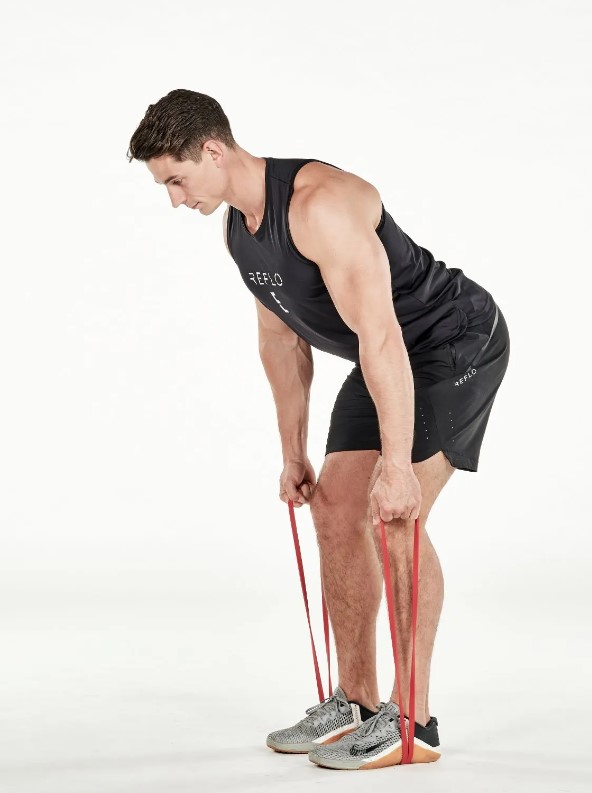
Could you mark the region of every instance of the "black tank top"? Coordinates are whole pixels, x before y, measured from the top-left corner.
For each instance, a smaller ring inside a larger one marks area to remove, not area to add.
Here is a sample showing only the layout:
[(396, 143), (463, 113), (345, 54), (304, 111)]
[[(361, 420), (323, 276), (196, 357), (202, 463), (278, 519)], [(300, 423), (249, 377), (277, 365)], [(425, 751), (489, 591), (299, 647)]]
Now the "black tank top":
[[(359, 338), (341, 318), (330, 296), (317, 265), (299, 252), (292, 241), (288, 225), (288, 210), (297, 171), (307, 162), (325, 162), (313, 159), (282, 159), (265, 157), (265, 205), (262, 223), (254, 234), (247, 229), (243, 213), (229, 204), (227, 227), (228, 247), (246, 285), (259, 301), (312, 346), (328, 353), (359, 363)], [(381, 218), (376, 231), (387, 253), (391, 271), (392, 294), (395, 311), (409, 355), (431, 349), (462, 337), (468, 328), (494, 319), (495, 303), (489, 292), (455, 268), (447, 268), (444, 262), (435, 260), (431, 252), (415, 243), (395, 222), (383, 205)]]

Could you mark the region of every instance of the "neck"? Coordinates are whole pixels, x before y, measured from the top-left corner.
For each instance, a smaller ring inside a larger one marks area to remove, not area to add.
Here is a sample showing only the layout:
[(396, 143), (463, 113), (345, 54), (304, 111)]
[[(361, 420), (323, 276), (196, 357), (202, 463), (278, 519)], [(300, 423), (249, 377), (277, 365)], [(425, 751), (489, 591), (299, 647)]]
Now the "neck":
[(255, 157), (239, 147), (232, 155), (232, 165), (229, 171), (228, 190), (224, 200), (229, 204), (243, 213), (248, 227), (255, 229), (262, 223), (265, 205), (265, 173), (266, 163), (264, 157)]

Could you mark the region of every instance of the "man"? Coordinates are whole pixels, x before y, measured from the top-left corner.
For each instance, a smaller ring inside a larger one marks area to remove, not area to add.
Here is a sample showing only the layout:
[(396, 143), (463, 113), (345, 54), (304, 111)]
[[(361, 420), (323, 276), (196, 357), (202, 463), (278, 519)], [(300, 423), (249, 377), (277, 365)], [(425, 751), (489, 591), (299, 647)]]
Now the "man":
[[(448, 268), (403, 232), (386, 210), (376, 187), (358, 176), (319, 160), (255, 157), (235, 143), (227, 117), (215, 99), (193, 91), (175, 89), (149, 108), (131, 139), (128, 158), (144, 161), (157, 183), (166, 186), (173, 208), (182, 205), (209, 216), (225, 201), (224, 239), (247, 287), (254, 294), (258, 318), (260, 356), (275, 398), (284, 465), (280, 480), (280, 499), (310, 505), (319, 544), (323, 585), (336, 643), (339, 686), (293, 727), (270, 733), (266, 744), (278, 752), (305, 753), (319, 766), (364, 769), (400, 764), (402, 754), (397, 685), (386, 702), (379, 702), (376, 673), (375, 626), (382, 590), (378, 525), (383, 519), (389, 538), (403, 691), (410, 690), (411, 567), (414, 521), (420, 519), (420, 577), (416, 655), (416, 710), (413, 762), (431, 762), (441, 757), (438, 730), (428, 704), (430, 660), (444, 596), (441, 565), (424, 527), (432, 506), (455, 469), (477, 471), (480, 448), (492, 405), (509, 360), (509, 337), (505, 319), (489, 292), (455, 268)], [(317, 482), (307, 451), (308, 405), (313, 366), (311, 346), (355, 363), (339, 392), (331, 416), (324, 463)]]

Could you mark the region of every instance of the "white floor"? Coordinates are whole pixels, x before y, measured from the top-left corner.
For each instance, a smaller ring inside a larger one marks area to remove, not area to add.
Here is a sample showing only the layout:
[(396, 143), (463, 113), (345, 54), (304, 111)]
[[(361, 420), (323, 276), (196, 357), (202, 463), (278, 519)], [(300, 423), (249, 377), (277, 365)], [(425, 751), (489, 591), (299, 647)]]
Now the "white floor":
[[(108, 597), (105, 591), (77, 604), (74, 596), (30, 608), (25, 599), (4, 610), (3, 624), (0, 788), (7, 793), (173, 793), (184, 791), (252, 791), (309, 789), (352, 790), (371, 782), (374, 790), (392, 791), (404, 779), (405, 790), (564, 793), (591, 790), (589, 724), (590, 680), (577, 613), (554, 610), (552, 593), (536, 610), (524, 596), (513, 610), (473, 598), (468, 604), (451, 586), (442, 617), (432, 665), (431, 712), (439, 718), (443, 757), (437, 763), (351, 774), (316, 767), (304, 756), (282, 756), (265, 747), (266, 732), (294, 723), (317, 700), (303, 608), (298, 590), (283, 594), (274, 605), (248, 598), (239, 604), (209, 602), (194, 589), (166, 600), (162, 584), (158, 595)], [(384, 611), (379, 622), (379, 664), (382, 699), (387, 695), (392, 665)]]

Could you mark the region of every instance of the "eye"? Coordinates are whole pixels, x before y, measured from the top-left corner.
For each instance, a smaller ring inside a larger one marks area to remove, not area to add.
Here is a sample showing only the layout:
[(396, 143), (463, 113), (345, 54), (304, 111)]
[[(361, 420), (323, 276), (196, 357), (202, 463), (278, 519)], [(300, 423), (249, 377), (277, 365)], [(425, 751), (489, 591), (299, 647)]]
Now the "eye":
[(177, 179), (179, 180), (173, 180), (172, 184), (176, 185), (180, 185), (182, 183), (182, 179)]

